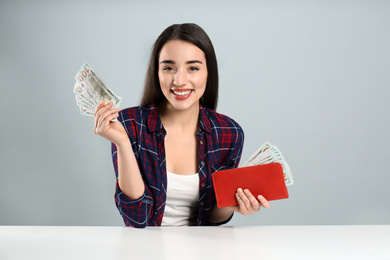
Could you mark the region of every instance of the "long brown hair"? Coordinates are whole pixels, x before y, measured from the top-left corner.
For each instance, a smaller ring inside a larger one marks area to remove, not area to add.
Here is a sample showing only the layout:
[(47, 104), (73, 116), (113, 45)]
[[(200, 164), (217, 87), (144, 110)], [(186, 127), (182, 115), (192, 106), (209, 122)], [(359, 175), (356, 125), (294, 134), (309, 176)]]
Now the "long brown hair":
[(200, 104), (205, 107), (215, 110), (217, 106), (218, 98), (218, 70), (217, 61), (213, 45), (210, 39), (204, 30), (198, 25), (191, 23), (185, 23), (183, 24), (175, 24), (170, 26), (163, 31), (157, 39), (153, 47), (147, 71), (146, 76), (143, 94), (141, 101), (142, 106), (153, 104), (159, 105), (165, 100), (165, 96), (163, 94), (159, 83), (158, 72), (158, 59), (162, 48), (169, 40), (182, 40), (193, 44), (203, 51), (205, 55), (208, 73), (206, 88), (204, 93), (200, 100)]

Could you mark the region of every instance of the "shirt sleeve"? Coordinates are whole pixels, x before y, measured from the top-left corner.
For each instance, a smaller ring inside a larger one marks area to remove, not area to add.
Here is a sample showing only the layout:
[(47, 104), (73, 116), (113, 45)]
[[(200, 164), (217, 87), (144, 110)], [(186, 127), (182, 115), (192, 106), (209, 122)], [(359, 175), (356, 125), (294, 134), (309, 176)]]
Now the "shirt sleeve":
[(233, 212), (229, 218), (222, 222), (214, 223), (207, 220), (206, 220), (204, 225), (207, 226), (219, 226), (223, 225), (227, 223), (233, 218), (234, 212)]
[(148, 222), (152, 215), (152, 207), (153, 203), (152, 194), (145, 184), (145, 192), (140, 198), (135, 200), (131, 199), (125, 194), (121, 190), (118, 183), (118, 173), (117, 154), (117, 150), (115, 144), (112, 144), (112, 156), (116, 177), (116, 183), (115, 202), (118, 209), (123, 219), (126, 226), (130, 226), (140, 228), (146, 227)]

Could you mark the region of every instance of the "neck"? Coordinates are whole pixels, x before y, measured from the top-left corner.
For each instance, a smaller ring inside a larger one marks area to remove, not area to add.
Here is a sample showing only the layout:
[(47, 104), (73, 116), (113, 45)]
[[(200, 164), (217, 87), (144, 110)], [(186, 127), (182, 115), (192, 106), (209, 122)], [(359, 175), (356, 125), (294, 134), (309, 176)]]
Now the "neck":
[(198, 127), (199, 115), (199, 105), (195, 105), (188, 109), (184, 110), (177, 110), (172, 107), (169, 103), (164, 102), (160, 107), (159, 105), (159, 111), (160, 117), (165, 128), (174, 128), (180, 130), (186, 131), (190, 129), (195, 129), (195, 133)]

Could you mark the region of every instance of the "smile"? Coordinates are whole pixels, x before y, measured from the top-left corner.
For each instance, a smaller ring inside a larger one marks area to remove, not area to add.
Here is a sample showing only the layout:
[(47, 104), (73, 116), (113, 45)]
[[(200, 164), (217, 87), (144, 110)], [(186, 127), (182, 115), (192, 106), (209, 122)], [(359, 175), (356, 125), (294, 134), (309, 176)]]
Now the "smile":
[(193, 91), (191, 90), (172, 90), (172, 92), (176, 95), (180, 96), (184, 96), (188, 95)]

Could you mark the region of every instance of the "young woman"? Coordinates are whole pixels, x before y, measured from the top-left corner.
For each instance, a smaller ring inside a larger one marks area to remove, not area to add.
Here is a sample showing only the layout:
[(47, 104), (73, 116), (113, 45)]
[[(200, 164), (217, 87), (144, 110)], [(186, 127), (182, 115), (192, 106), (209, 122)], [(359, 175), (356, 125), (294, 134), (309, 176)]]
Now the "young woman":
[(117, 180), (115, 201), (118, 209), (126, 225), (137, 227), (169, 225), (220, 225), (228, 222), (235, 211), (245, 215), (259, 211), (261, 207), (269, 208), (269, 202), (262, 196), (254, 197), (249, 190), (238, 189), (236, 195), (239, 206), (222, 208), (217, 207), (211, 176), (215, 171), (237, 167), (242, 153), (244, 134), (240, 126), (231, 118), (215, 112), (218, 96), (218, 73), (217, 62), (213, 46), (209, 38), (202, 28), (194, 24), (171, 25), (164, 30), (155, 42), (149, 63), (141, 106), (119, 110), (112, 107), (112, 103), (107, 104), (101, 103), (96, 110), (94, 132), (112, 142), (112, 155)]

